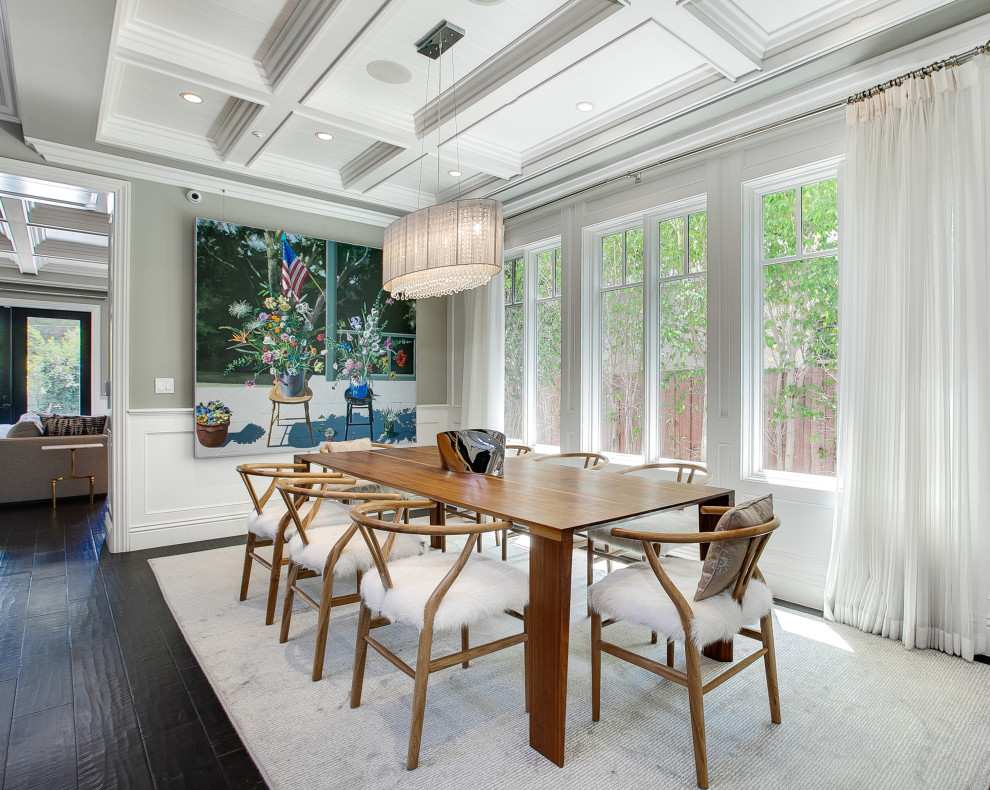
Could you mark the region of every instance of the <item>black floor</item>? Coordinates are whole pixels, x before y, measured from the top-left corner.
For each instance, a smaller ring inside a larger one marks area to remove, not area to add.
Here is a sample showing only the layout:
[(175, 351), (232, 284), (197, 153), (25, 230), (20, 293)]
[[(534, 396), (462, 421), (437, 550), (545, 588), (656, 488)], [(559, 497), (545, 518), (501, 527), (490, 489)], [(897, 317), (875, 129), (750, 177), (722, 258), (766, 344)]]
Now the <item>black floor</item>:
[(265, 788), (264, 783), (170, 614), (147, 562), (148, 558), (242, 543), (243, 537), (116, 555), (104, 549), (104, 502), (91, 505), (84, 499), (60, 501), (54, 512), (48, 504), (0, 507), (0, 786), (5, 790), (60, 790), (64, 788)]

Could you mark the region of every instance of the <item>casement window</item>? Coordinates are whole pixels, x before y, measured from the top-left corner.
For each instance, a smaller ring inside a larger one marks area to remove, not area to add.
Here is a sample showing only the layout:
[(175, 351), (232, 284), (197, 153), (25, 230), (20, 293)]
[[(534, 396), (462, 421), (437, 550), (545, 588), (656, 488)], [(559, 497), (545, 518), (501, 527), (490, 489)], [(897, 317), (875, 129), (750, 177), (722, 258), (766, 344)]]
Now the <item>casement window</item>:
[(702, 199), (694, 199), (593, 230), (590, 238), (594, 255), (592, 275), (597, 291), (596, 317), (599, 329), (593, 361), (598, 376), (593, 431), (598, 433), (596, 449), (624, 461), (667, 459), (704, 461), (706, 453), (707, 328), (707, 213)]
[(833, 163), (765, 179), (747, 186), (748, 221), (750, 225), (751, 295), (747, 305), (751, 314), (749, 337), (751, 351), (748, 362), (750, 408), (748, 437), (749, 473), (835, 476), (838, 363), (838, 306), (839, 228), (837, 164)]
[(561, 249), (558, 244), (543, 244), (528, 248), (507, 258), (503, 266), (505, 317), (505, 432), (508, 437), (526, 444), (539, 446), (544, 451), (557, 449), (560, 445), (561, 365)]

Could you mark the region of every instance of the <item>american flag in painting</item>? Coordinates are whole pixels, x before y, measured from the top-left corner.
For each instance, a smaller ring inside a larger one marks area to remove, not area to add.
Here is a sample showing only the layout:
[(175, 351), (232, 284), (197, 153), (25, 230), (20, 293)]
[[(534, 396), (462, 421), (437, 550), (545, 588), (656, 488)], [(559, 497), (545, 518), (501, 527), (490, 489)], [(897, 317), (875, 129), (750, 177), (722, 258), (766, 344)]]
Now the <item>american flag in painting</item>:
[(282, 294), (298, 303), (301, 294), (302, 288), (307, 272), (302, 260), (295, 254), (288, 242), (287, 238), (283, 235), (282, 239), (283, 251), (282, 280)]

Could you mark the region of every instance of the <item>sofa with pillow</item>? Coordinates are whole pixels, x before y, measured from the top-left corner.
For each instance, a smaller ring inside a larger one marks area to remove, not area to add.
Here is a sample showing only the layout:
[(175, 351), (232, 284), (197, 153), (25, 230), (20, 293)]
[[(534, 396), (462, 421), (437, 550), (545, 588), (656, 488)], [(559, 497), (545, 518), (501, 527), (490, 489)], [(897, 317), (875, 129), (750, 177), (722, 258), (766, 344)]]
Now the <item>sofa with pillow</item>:
[[(59, 477), (67, 478), (71, 470), (71, 452), (67, 447), (83, 444), (97, 444), (101, 446), (76, 450), (76, 475), (94, 475), (95, 494), (106, 494), (108, 481), (107, 416), (100, 417), (25, 414), (14, 425), (0, 425), (0, 503), (7, 503), (51, 499), (51, 479)], [(57, 498), (89, 495), (89, 479), (63, 479), (56, 484)], [(60, 447), (55, 450), (44, 450), (43, 447)]]

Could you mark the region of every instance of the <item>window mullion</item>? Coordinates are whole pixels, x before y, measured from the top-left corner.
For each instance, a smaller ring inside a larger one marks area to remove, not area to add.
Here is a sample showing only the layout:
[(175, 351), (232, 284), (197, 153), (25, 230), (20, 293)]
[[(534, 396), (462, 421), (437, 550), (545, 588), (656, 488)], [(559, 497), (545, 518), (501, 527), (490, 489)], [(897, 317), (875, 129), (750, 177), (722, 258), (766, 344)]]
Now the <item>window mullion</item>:
[(643, 270), (644, 316), (644, 403), (642, 452), (644, 461), (659, 458), (660, 444), (659, 437), (661, 428), (660, 421), (662, 396), (660, 362), (660, 289), (659, 218), (651, 215), (645, 222), (643, 244), (644, 263)]
[(526, 252), (523, 276), (524, 281), (523, 296), (523, 397), (523, 438), (525, 443), (532, 445), (536, 438), (536, 388), (538, 380), (537, 373), (537, 332), (536, 297), (538, 289), (538, 252), (531, 250)]

